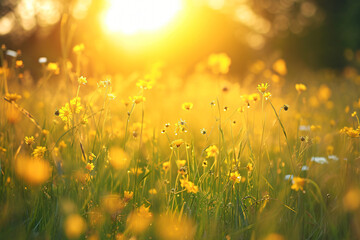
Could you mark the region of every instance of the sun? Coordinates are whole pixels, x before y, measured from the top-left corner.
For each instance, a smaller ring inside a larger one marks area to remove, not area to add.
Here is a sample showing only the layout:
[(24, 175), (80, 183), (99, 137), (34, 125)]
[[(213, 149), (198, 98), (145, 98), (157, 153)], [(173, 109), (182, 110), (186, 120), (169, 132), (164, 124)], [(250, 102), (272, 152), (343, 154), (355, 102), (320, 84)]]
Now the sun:
[(170, 22), (182, 8), (182, 0), (109, 0), (109, 5), (103, 17), (103, 23), (106, 29), (110, 32), (119, 32), (126, 35), (133, 35), (138, 33), (149, 32), (162, 28)]

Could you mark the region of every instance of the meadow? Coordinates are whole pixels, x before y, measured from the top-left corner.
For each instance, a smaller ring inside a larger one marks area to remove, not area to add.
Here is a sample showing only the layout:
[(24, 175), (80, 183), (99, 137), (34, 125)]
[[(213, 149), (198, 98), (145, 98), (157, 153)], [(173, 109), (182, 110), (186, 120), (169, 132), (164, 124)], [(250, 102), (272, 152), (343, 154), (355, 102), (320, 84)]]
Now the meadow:
[(354, 52), (345, 71), (310, 71), (289, 75), (286, 61), (281, 58), (254, 61), (241, 79), (227, 73), (234, 66), (227, 53), (212, 53), (193, 67), (192, 73), (182, 76), (164, 62), (154, 62), (144, 71), (125, 76), (120, 74), (95, 76), (83, 75), (82, 55), (88, 50), (83, 44), (71, 46), (70, 51), (76, 61), (63, 58), (56, 62), (48, 62), (45, 57), (38, 60), (43, 76), (36, 80), (24, 71), (21, 51), (13, 51), (2, 44), (0, 76), (1, 82), (0, 125), (0, 239), (9, 239), (247, 239), (281, 240), (286, 239), (360, 239), (360, 196), (359, 173), (360, 169), (359, 146), (360, 127), (358, 114), (360, 105), (358, 66), (360, 62), (360, 53)]

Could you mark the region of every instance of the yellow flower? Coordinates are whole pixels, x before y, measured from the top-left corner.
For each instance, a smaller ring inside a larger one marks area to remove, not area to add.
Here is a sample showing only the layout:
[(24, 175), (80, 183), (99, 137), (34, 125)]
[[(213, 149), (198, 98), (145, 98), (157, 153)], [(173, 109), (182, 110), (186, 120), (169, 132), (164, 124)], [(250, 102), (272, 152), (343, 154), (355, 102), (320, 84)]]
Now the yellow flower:
[(187, 110), (191, 110), (193, 107), (193, 103), (189, 102), (186, 102), (182, 104), (182, 109)]
[(90, 161), (93, 161), (96, 157), (96, 155), (94, 153), (90, 152), (89, 157), (88, 157)]
[(360, 189), (356, 188), (352, 188), (347, 192), (343, 198), (343, 205), (345, 209), (349, 211), (353, 211), (357, 210), (360, 206)]
[(299, 84), (295, 84), (295, 87), (299, 94), (300, 94), (305, 91), (307, 90), (307, 89), (306, 85), (305, 85), (301, 83), (297, 83)]
[(92, 171), (94, 168), (94, 164), (92, 163), (87, 163), (86, 168), (87, 169), (90, 171)]
[(186, 160), (177, 160), (176, 163), (178, 167), (179, 168), (184, 167), (186, 164)]
[(43, 135), (46, 136), (49, 134), (49, 131), (45, 129), (43, 129), (42, 132)]
[(357, 138), (360, 137), (360, 128), (359, 128), (355, 130), (352, 127), (348, 128), (350, 127), (345, 127), (339, 131), (341, 132), (339, 133), (346, 133), (349, 137), (353, 138)]
[(205, 159), (202, 163), (202, 167), (206, 168), (208, 165), (208, 163)]
[(144, 76), (144, 78), (138, 80), (138, 83), (137, 81), (136, 86), (140, 88), (145, 90), (148, 89), (152, 89), (153, 85), (154, 85), (156, 76), (152, 74), (148, 74)]
[(130, 101), (131, 101), (136, 104), (138, 104), (142, 102), (145, 102), (146, 98), (142, 96), (132, 96), (134, 97), (129, 97)]
[(268, 83), (260, 83), (262, 84), (258, 84), (257, 88), (260, 93), (264, 94), (268, 87), (269, 87)]
[(30, 145), (34, 144), (35, 140), (33, 136), (27, 137), (27, 135), (24, 139), (26, 144), (29, 145)]
[(357, 112), (355, 111), (350, 115), (353, 117), (355, 117), (357, 114)]
[(205, 157), (207, 158), (212, 157), (216, 157), (219, 152), (218, 148), (214, 145), (210, 146), (206, 149), (207, 156)]
[(76, 114), (80, 113), (80, 112), (83, 108), (81, 104), (81, 99), (80, 97), (76, 97), (70, 100), (70, 107), (73, 113), (78, 113)]
[(86, 77), (80, 76), (78, 79), (78, 83), (84, 85), (86, 85), (87, 81)]
[(65, 235), (70, 239), (76, 239), (80, 237), (86, 230), (86, 223), (85, 221), (80, 215), (76, 214), (72, 214), (68, 216), (65, 221), (64, 224)]
[(62, 107), (59, 111), (59, 117), (66, 123), (71, 120), (72, 116), (72, 113), (70, 107), (68, 103), (66, 103), (65, 106)]
[(265, 92), (263, 96), (264, 96), (266, 100), (267, 100), (272, 96), (270, 92)]
[(229, 179), (233, 181), (235, 183), (240, 183), (241, 179), (241, 177), (239, 173), (238, 172), (237, 170), (236, 172), (232, 172), (230, 173), (230, 177)]
[(170, 166), (170, 162), (168, 160), (166, 163), (165, 161), (162, 165), (163, 170), (166, 171), (168, 170)]
[(134, 168), (131, 168), (130, 171), (133, 175), (134, 174), (139, 175), (143, 173), (143, 172), (142, 168), (136, 168), (138, 169)]
[(67, 144), (62, 140), (59, 144), (59, 148), (62, 149), (66, 148), (67, 146)]
[(22, 60), (16, 60), (15, 64), (16, 66), (16, 68), (22, 68), (24, 65)]
[(22, 98), (22, 96), (15, 93), (8, 93), (5, 95), (5, 99), (10, 102), (15, 102), (20, 99)]
[(197, 193), (199, 189), (198, 190), (198, 186), (196, 186), (193, 182), (189, 181), (188, 180), (187, 176), (186, 178), (180, 179), (181, 187), (185, 187), (188, 193)]
[(182, 139), (178, 139), (173, 141), (172, 140), (171, 146), (173, 147), (177, 147), (178, 148), (183, 144), (186, 142)]
[(49, 62), (47, 66), (47, 70), (51, 72), (52, 72), (57, 75), (58, 73), (59, 75), (60, 70), (58, 65), (57, 63)]
[(131, 191), (124, 191), (124, 200), (127, 201), (131, 200), (133, 197), (133, 192)]
[(157, 194), (157, 190), (154, 188), (149, 190), (149, 194), (153, 195)]
[(252, 163), (248, 163), (246, 168), (247, 168), (249, 172), (253, 171), (253, 164)]
[(43, 158), (44, 155), (47, 150), (46, 147), (38, 146), (37, 146), (35, 150), (34, 148), (32, 155), (36, 158)]
[(294, 177), (292, 181), (293, 182), (293, 186), (292, 184), (291, 189), (296, 190), (294, 191), (299, 191), (299, 190), (303, 191), (303, 188), (306, 182), (306, 179), (299, 177)]
[(231, 60), (227, 54), (223, 53), (218, 53), (220, 54), (211, 54), (208, 58), (208, 62), (207, 60), (208, 65), (214, 74), (224, 74), (228, 73), (231, 62)]

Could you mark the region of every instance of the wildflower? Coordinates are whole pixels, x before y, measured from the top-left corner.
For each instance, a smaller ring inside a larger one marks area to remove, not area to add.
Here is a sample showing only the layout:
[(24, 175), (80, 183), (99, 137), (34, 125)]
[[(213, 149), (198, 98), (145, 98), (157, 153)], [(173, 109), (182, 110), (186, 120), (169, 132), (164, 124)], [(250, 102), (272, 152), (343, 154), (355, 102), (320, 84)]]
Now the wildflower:
[(142, 174), (143, 172), (144, 171), (140, 168), (131, 168), (130, 171), (131, 173), (135, 175), (135, 174), (138, 175)]
[(264, 96), (266, 100), (267, 100), (272, 96), (270, 92), (265, 92), (263, 96)]
[(153, 216), (151, 212), (149, 210), (150, 207), (145, 207), (145, 205), (142, 205), (141, 207), (131, 212), (127, 219), (127, 229), (132, 232), (137, 233), (141, 233), (147, 229), (150, 225), (152, 221)]
[(111, 85), (111, 80), (110, 78), (106, 78), (106, 79), (101, 81), (98, 83), (97, 84), (98, 88), (102, 87), (105, 88)]
[(146, 98), (142, 96), (132, 96), (134, 97), (129, 97), (130, 101), (131, 101), (136, 104), (138, 104), (142, 102), (145, 102)]
[(96, 155), (94, 153), (90, 152), (88, 159), (91, 161), (93, 161), (96, 157)]
[(177, 147), (178, 148), (183, 144), (186, 142), (182, 139), (178, 139), (173, 141), (172, 140), (171, 146), (173, 147)]
[(339, 133), (346, 133), (349, 137), (353, 138), (357, 138), (360, 137), (360, 128), (356, 129), (351, 128), (353, 127), (348, 128), (350, 127), (345, 127), (339, 131), (341, 132)]
[(304, 186), (306, 182), (306, 179), (299, 177), (293, 177), (292, 182), (293, 183), (291, 187), (291, 189), (296, 190), (294, 191), (299, 191), (299, 190), (303, 191)]
[(86, 223), (85, 221), (80, 215), (76, 214), (72, 214), (68, 216), (65, 221), (64, 224), (65, 235), (70, 239), (76, 239), (80, 237), (86, 230)]
[(299, 94), (300, 94), (305, 91), (307, 90), (307, 89), (306, 85), (305, 85), (301, 83), (297, 83), (299, 84), (295, 84), (295, 88)]
[(260, 83), (262, 84), (258, 84), (257, 88), (260, 93), (264, 94), (268, 87), (269, 87), (268, 83)]
[(187, 174), (187, 170), (186, 166), (182, 166), (184, 167), (180, 167), (178, 171), (180, 173), (178, 174), (185, 175)]
[(208, 58), (208, 62), (207, 60), (208, 65), (211, 69), (214, 74), (224, 74), (228, 73), (231, 62), (231, 60), (225, 53), (221, 53), (219, 54), (211, 54)]
[(157, 190), (154, 188), (153, 188), (149, 190), (149, 194), (152, 195), (156, 195), (157, 194)]
[(201, 128), (203, 129), (200, 129), (201, 134), (206, 135), (207, 133), (206, 129), (205, 128)]
[(191, 110), (193, 107), (193, 103), (189, 102), (186, 102), (182, 104), (182, 109), (187, 110)]
[(325, 157), (313, 157), (312, 156), (311, 161), (314, 162), (321, 164), (327, 164), (328, 162)]
[(155, 83), (155, 78), (150, 74), (148, 74), (144, 76), (144, 78), (138, 80), (138, 83), (137, 81), (136, 86), (140, 88), (145, 90), (148, 89), (152, 89), (152, 88)]
[(180, 179), (181, 185), (181, 187), (185, 187), (188, 193), (197, 193), (198, 191), (198, 186), (194, 186), (196, 185), (192, 182), (187, 180), (189, 179), (186, 177), (187, 178)]
[(47, 66), (47, 70), (54, 73), (54, 74), (58, 75), (60, 71), (59, 67), (57, 63), (49, 62)]
[(239, 173), (238, 172), (237, 170), (236, 172), (234, 172), (230, 173), (230, 177), (229, 179), (233, 181), (235, 183), (240, 183), (241, 179), (241, 177)]
[(35, 143), (35, 138), (33, 136), (27, 137), (27, 135), (24, 139), (24, 140), (27, 145), (31, 145)]
[(68, 103), (66, 103), (65, 106), (62, 107), (59, 111), (59, 116), (66, 124), (72, 117), (72, 113), (70, 107)]
[(67, 144), (62, 140), (59, 144), (59, 148), (62, 149), (66, 148), (67, 146)]
[(38, 146), (37, 146), (35, 150), (34, 148), (32, 155), (36, 158), (43, 158), (44, 155), (47, 150), (46, 147)]
[(80, 112), (83, 108), (81, 104), (81, 99), (80, 97), (76, 97), (70, 100), (70, 107), (73, 113), (78, 113), (76, 114), (80, 113)]
[(212, 157), (216, 157), (219, 152), (218, 148), (214, 145), (210, 146), (206, 149), (207, 156), (205, 157), (207, 158)]
[(45, 136), (49, 135), (49, 131), (45, 129), (43, 129), (42, 132), (43, 135)]
[(260, 97), (258, 93), (254, 93), (250, 95), (249, 94), (248, 101), (251, 101), (256, 102)]
[(113, 93), (108, 93), (110, 94), (107, 94), (108, 99), (110, 100), (114, 100), (116, 97), (117, 96)]
[(22, 96), (15, 93), (8, 93), (5, 95), (5, 99), (10, 102), (15, 102), (20, 99), (22, 98)]
[(131, 191), (124, 191), (124, 200), (127, 201), (131, 200), (133, 197), (133, 192)]
[(178, 135), (180, 133), (186, 133), (187, 131), (185, 123), (185, 121), (179, 121), (179, 123), (175, 123), (175, 135)]
[(163, 170), (166, 171), (168, 170), (170, 166), (170, 162), (168, 160), (166, 163), (165, 161), (162, 165)]
[(253, 164), (252, 163), (248, 163), (246, 167), (247, 168), (249, 172), (253, 171)]
[(205, 159), (202, 163), (202, 167), (206, 168), (208, 165), (208, 163)]
[(186, 165), (186, 160), (177, 160), (176, 163), (178, 167), (179, 168), (180, 168)]
[(86, 85), (87, 81), (86, 77), (81, 76), (78, 78), (78, 82), (81, 86), (82, 83), (82, 85)]
[(94, 168), (94, 164), (92, 163), (87, 163), (86, 168), (87, 169), (90, 171), (92, 171)]
[(82, 50), (83, 52), (85, 47), (83, 43), (76, 45), (73, 47), (74, 54), (75, 52), (77, 54), (82, 52)]
[(355, 111), (350, 115), (353, 117), (355, 117), (357, 114), (357, 112)]

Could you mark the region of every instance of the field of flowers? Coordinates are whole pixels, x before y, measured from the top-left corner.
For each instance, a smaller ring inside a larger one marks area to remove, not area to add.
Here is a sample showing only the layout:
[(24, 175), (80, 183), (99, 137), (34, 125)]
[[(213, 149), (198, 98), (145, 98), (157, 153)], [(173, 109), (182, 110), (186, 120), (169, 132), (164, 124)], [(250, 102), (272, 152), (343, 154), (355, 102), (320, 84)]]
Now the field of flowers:
[(360, 53), (356, 54), (343, 73), (335, 73), (330, 70), (317, 72), (302, 72), (295, 76), (289, 76), (286, 62), (281, 58), (255, 61), (241, 79), (227, 74), (233, 62), (226, 53), (213, 53), (198, 63), (188, 75), (181, 76), (164, 62), (155, 62), (140, 74), (92, 76), (83, 75), (82, 56), (88, 50), (82, 43), (70, 48), (76, 60), (61, 59), (57, 62), (48, 62), (45, 57), (39, 59), (38, 68), (42, 68), (42, 78), (36, 79), (25, 73), (21, 51), (14, 51), (2, 45), (0, 53), (1, 100), (0, 105), (0, 239), (7, 239), (226, 239), (262, 239), (271, 240), (294, 239), (360, 239), (360, 189), (359, 185), (360, 157), (359, 89), (360, 79), (356, 68), (360, 61)]

